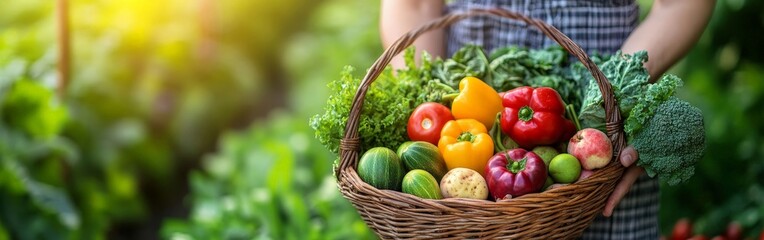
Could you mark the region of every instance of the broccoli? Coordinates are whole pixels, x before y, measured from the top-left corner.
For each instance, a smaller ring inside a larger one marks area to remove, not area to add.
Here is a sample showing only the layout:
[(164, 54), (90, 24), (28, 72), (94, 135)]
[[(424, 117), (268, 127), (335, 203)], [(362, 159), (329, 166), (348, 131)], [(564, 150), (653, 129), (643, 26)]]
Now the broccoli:
[[(657, 176), (670, 185), (675, 185), (689, 179), (694, 173), (694, 165), (702, 157), (705, 146), (703, 119), (700, 110), (675, 97), (675, 91), (684, 84), (681, 79), (673, 75), (663, 75), (659, 81), (650, 84), (648, 73), (642, 64), (647, 60), (647, 52), (641, 51), (632, 55), (617, 53), (598, 65), (611, 84), (623, 118), (624, 130), (629, 142), (639, 153), (640, 158), (637, 164), (643, 167), (651, 178)], [(590, 77), (581, 64), (574, 66), (571, 76), (580, 81), (588, 82), (579, 116), (582, 126), (603, 129), (605, 125), (605, 112), (602, 106), (603, 100), (596, 82)]]
[(694, 173), (694, 165), (702, 156), (705, 149), (705, 136), (703, 118), (700, 110), (686, 102), (672, 96), (659, 105), (654, 111), (654, 115), (645, 122), (642, 128), (630, 135), (629, 141), (639, 154), (638, 165), (644, 167), (650, 177), (657, 176), (670, 185), (675, 185), (689, 179)]

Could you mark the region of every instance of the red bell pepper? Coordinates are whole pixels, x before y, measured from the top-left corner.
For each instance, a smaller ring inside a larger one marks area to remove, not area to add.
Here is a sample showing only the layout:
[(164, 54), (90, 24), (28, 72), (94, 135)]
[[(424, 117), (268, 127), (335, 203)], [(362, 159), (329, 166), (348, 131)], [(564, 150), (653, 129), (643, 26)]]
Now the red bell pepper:
[(570, 132), (573, 122), (564, 118), (565, 106), (559, 94), (554, 89), (546, 87), (534, 88), (525, 86), (513, 89), (505, 93), (502, 97), (502, 103), (505, 108), (502, 112), (501, 121), (501, 128), (503, 133), (507, 135), (517, 143), (521, 148), (530, 149), (542, 145), (552, 145), (566, 139), (562, 139)]
[(547, 177), (547, 169), (543, 159), (534, 153), (520, 148), (516, 148), (508, 151), (500, 152), (493, 156), (488, 162), (486, 169), (486, 175), (489, 191), (496, 200), (506, 199), (521, 196), (529, 193), (538, 192), (545, 184)]

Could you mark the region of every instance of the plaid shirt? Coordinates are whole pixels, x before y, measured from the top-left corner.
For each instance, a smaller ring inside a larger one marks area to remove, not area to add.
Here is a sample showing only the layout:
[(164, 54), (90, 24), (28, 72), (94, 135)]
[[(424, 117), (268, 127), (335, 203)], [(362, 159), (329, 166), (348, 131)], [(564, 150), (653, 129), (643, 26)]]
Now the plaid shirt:
[[(456, 0), (448, 4), (447, 11), (463, 11), (475, 8), (502, 8), (520, 13), (534, 18), (543, 20), (559, 29), (589, 53), (612, 53), (618, 50), (637, 24), (639, 13), (638, 5), (632, 0), (605, 0), (599, 1), (567, 0)], [(645, 175), (640, 177), (615, 209), (612, 217), (606, 219), (600, 215), (584, 233), (583, 239), (658, 239), (659, 235), (658, 219), (659, 201), (659, 185), (657, 179), (651, 179)], [(453, 24), (448, 30), (447, 41), (447, 49), (449, 56), (466, 44), (475, 44), (483, 46), (488, 51), (508, 45), (517, 45), (532, 48), (543, 48), (557, 43), (543, 35), (540, 31), (527, 27), (524, 23), (514, 20), (489, 17), (473, 17)]]

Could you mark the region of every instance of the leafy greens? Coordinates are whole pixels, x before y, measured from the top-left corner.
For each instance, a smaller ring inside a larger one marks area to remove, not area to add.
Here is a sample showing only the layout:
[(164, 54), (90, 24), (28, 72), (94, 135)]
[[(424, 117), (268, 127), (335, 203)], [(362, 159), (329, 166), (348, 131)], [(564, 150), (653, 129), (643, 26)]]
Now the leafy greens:
[[(377, 146), (382, 146), (394, 149), (399, 145), (407, 140), (406, 126), (409, 115), (415, 107), (424, 102), (431, 101), (440, 101), (442, 96), (454, 90), (437, 84), (426, 78), (430, 73), (426, 64), (421, 68), (414, 67), (414, 49), (409, 49), (405, 54), (406, 62), (410, 67), (394, 74), (391, 68), (386, 69), (371, 86), (366, 95), (361, 113), (359, 131), (362, 151)], [(362, 79), (352, 76), (353, 67), (345, 67), (340, 78), (329, 83), (329, 87), (333, 93), (329, 98), (325, 107), (325, 113), (313, 116), (310, 120), (310, 125), (316, 132), (316, 137), (326, 148), (335, 153), (339, 152), (339, 142), (343, 137), (352, 102)], [(428, 61), (426, 56), (424, 62)]]
[[(690, 179), (694, 172), (694, 165), (702, 158), (705, 147), (705, 133), (702, 113), (696, 108), (674, 96), (675, 91), (683, 84), (677, 76), (666, 74), (654, 83), (649, 83), (649, 75), (642, 65), (647, 59), (647, 52), (641, 51), (632, 55), (617, 53), (598, 65), (611, 84), (623, 119), (624, 128), (629, 144), (633, 145), (640, 157), (637, 164), (644, 167), (650, 177), (657, 176), (672, 186)], [(589, 74), (583, 74), (584, 68), (578, 63), (573, 69), (573, 76), (584, 82), (588, 82), (579, 116), (582, 126), (604, 130), (605, 122), (605, 112), (602, 106), (603, 100), (595, 81)]]
[[(448, 59), (432, 59), (426, 52), (422, 57), (421, 66), (416, 66), (414, 59), (414, 49), (410, 48), (403, 54), (407, 68), (395, 71), (390, 68), (386, 69), (371, 86), (366, 95), (359, 125), (359, 133), (362, 151), (378, 145), (394, 149), (407, 140), (406, 125), (408, 117), (415, 107), (424, 102), (439, 102), (449, 104), (442, 99), (444, 95), (455, 92), (461, 79), (467, 76), (477, 76), (499, 91), (505, 91), (522, 85), (545, 86), (568, 90), (560, 91), (567, 102), (573, 102), (578, 95), (574, 89), (579, 89), (574, 82), (560, 77), (566, 54), (561, 48), (556, 47), (540, 50), (532, 50), (516, 47), (500, 48), (488, 56), (480, 46), (466, 46)], [(324, 113), (313, 116), (310, 120), (310, 125), (316, 132), (316, 136), (325, 147), (335, 153), (339, 152), (339, 142), (343, 137), (350, 110), (351, 104), (361, 80), (353, 75), (353, 67), (346, 67), (342, 72), (340, 78), (330, 82), (328, 86), (333, 94), (329, 96)]]
[[(372, 85), (367, 94), (361, 115), (359, 134), (362, 140), (361, 150), (382, 146), (393, 149), (407, 140), (406, 127), (408, 117), (415, 107), (424, 102), (433, 101), (447, 104), (442, 97), (447, 94), (455, 92), (462, 78), (472, 76), (481, 79), (500, 93), (519, 86), (548, 87), (556, 89), (566, 103), (577, 109), (580, 122), (583, 128), (596, 128), (604, 131), (606, 121), (602, 95), (590, 72), (580, 63), (567, 65), (567, 55), (560, 47), (532, 50), (516, 47), (506, 47), (487, 54), (480, 46), (466, 46), (447, 59), (432, 59), (428, 54), (423, 54), (421, 66), (417, 67), (414, 61), (414, 51), (410, 48), (405, 55), (407, 69), (398, 70), (395, 75), (390, 68), (386, 69)], [(694, 164), (700, 159), (705, 148), (703, 120), (700, 111), (685, 102), (674, 97), (675, 90), (682, 85), (681, 79), (672, 75), (665, 75), (655, 83), (650, 83), (650, 77), (643, 65), (648, 58), (647, 53), (643, 51), (630, 55), (619, 52), (609, 57), (592, 56), (592, 59), (612, 85), (615, 97), (624, 120), (624, 131), (641, 156), (638, 165), (643, 166), (650, 176), (658, 176), (673, 185), (685, 181), (693, 174)], [(343, 136), (352, 101), (361, 79), (352, 77), (352, 68), (348, 67), (342, 73), (342, 77), (328, 84), (333, 93), (328, 100), (325, 113), (314, 116), (310, 123), (321, 143), (337, 154), (340, 140)], [(656, 132), (677, 133), (670, 137), (656, 137)]]

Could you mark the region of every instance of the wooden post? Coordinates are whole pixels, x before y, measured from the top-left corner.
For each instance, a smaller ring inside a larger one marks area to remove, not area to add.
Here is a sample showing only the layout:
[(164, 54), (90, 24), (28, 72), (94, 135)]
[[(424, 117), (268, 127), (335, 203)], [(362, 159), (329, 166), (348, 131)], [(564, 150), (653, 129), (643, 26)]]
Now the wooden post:
[(216, 7), (217, 1), (211, 0), (199, 0), (198, 5), (198, 23), (201, 30), (201, 34), (200, 43), (197, 48), (199, 59), (203, 66), (208, 66), (215, 56), (217, 48), (216, 45), (217, 30)]
[(70, 76), (70, 44), (69, 27), (68, 4), (68, 0), (56, 0), (56, 14), (58, 51), (58, 64), (57, 66), (58, 70), (57, 93), (62, 99), (65, 95)]

